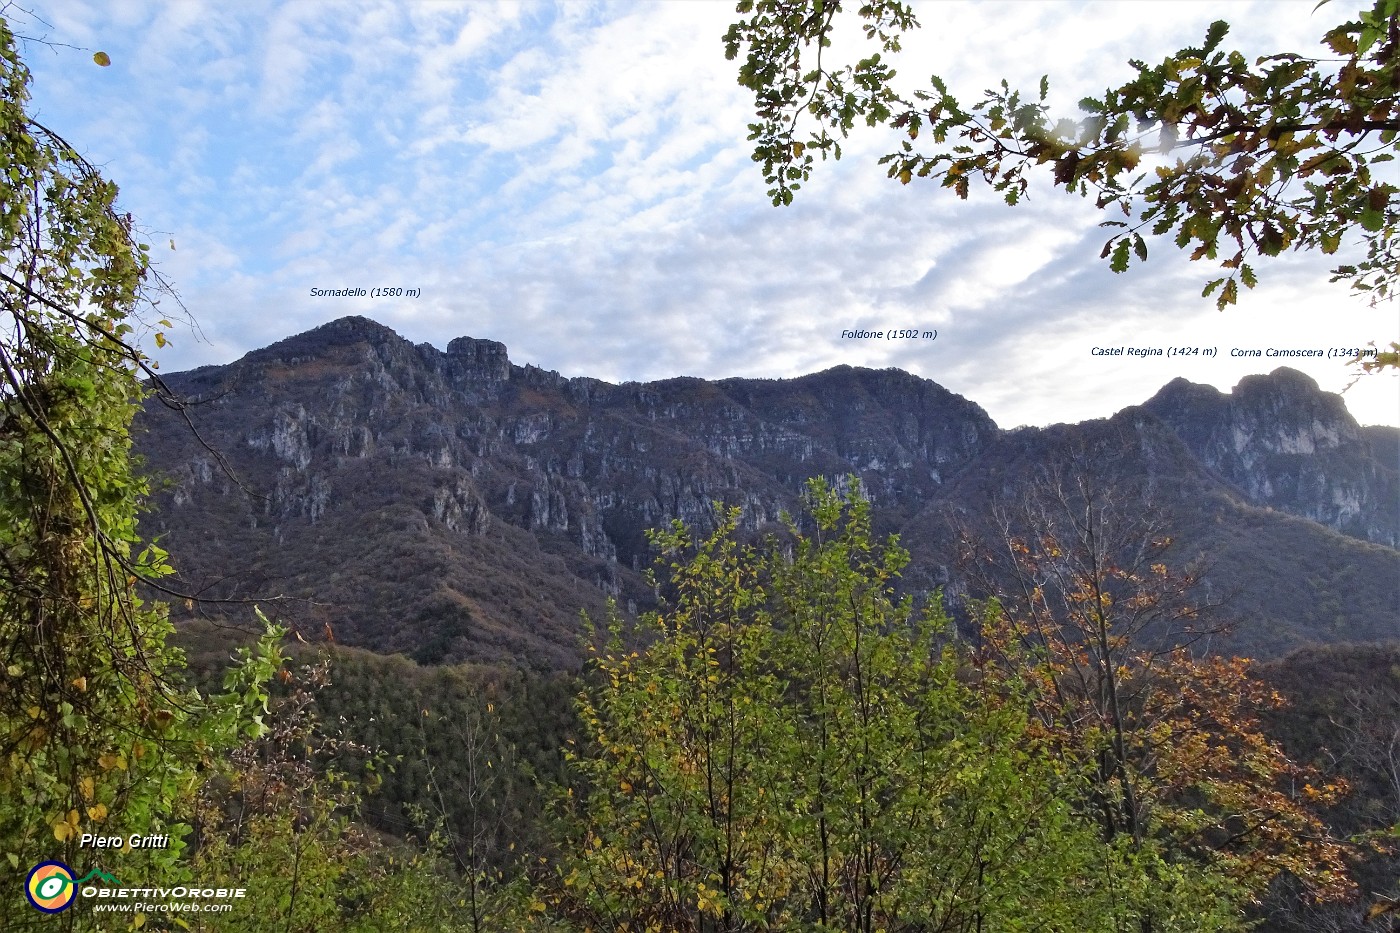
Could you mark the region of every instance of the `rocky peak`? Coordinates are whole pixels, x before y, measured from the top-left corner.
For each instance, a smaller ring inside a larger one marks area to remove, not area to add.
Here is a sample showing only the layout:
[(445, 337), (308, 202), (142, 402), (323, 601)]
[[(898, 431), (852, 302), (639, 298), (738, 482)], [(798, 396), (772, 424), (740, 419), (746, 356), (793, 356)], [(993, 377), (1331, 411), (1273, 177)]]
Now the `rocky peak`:
[(462, 336), (452, 340), (447, 344), (446, 354), (455, 363), (462, 365), (471, 378), (488, 381), (503, 382), (509, 380), (511, 368), (506, 346), (502, 343), (495, 341)]
[(1252, 501), (1291, 512), (1368, 540), (1393, 546), (1400, 540), (1400, 466), (1392, 450), (1376, 444), (1351, 416), (1339, 395), (1322, 391), (1310, 376), (1289, 368), (1280, 368), (1267, 375), (1247, 376), (1227, 395), (1209, 386), (1194, 384), (1178, 377), (1142, 406), (1171, 427), (1199, 459), (1242, 490)]
[[(746, 531), (757, 533), (797, 508), (806, 478), (859, 476), (881, 533), (919, 529), (913, 517), (980, 506), (1087, 438), (1110, 460), (1151, 482), (1179, 510), (1244, 501), (1302, 515), (1375, 542), (1394, 541), (1396, 431), (1359, 430), (1336, 399), (1291, 370), (1247, 380), (1231, 395), (1176, 379), (1148, 403), (1101, 424), (1002, 432), (980, 407), (930, 381), (901, 371), (842, 367), (794, 379), (679, 379), (617, 385), (511, 363), (503, 343), (461, 336), (442, 349), (410, 343), (372, 320), (347, 317), (249, 354), (238, 363), (165, 377), (175, 391), (211, 400), (191, 411), (199, 428), (240, 479), (224, 474), (179, 418), (154, 405), (142, 419), (138, 443), (151, 464), (171, 478), (149, 530), (164, 534), (193, 588), (225, 596), (277, 592), (305, 601), (286, 610), (312, 631), (329, 622), (346, 641), (431, 660), (511, 658), (549, 666), (576, 661), (578, 609), (603, 617), (606, 596), (627, 607), (655, 596), (640, 572), (652, 558), (646, 531), (679, 518), (703, 530), (715, 520), (717, 504), (742, 506)], [(917, 571), (947, 562), (931, 544), (917, 555), (909, 577), (948, 583), (948, 574)], [(1386, 551), (1315, 529), (1337, 554)], [(1219, 519), (1184, 516), (1185, 525), (1214, 535)]]
[(360, 344), (368, 344), (373, 347), (406, 345), (407, 341), (390, 328), (362, 316), (347, 316), (249, 353), (244, 359), (250, 362), (300, 362), (326, 353), (335, 349)]

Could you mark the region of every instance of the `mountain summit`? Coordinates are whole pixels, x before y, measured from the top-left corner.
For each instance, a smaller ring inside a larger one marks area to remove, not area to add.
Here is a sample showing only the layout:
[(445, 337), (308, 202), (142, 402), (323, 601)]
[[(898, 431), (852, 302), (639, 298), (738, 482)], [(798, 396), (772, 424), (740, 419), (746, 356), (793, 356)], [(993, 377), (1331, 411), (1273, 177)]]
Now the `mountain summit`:
[(1322, 392), (1311, 377), (1286, 367), (1268, 374), (1245, 377), (1230, 394), (1178, 378), (1159, 391), (1143, 407), (1171, 427), (1199, 459), (1241, 489), (1252, 502), (1302, 516), (1363, 539), (1395, 547), (1400, 544), (1400, 429), (1359, 427), (1337, 394)]
[(143, 416), (137, 444), (153, 469), (168, 479), (145, 530), (162, 535), (188, 588), (221, 597), (287, 597), (267, 607), (309, 632), (329, 624), (339, 640), (431, 661), (510, 659), (545, 668), (576, 664), (579, 609), (600, 618), (609, 596), (631, 610), (653, 598), (641, 574), (652, 558), (645, 531), (677, 518), (704, 527), (714, 521), (716, 502), (743, 507), (746, 527), (759, 533), (796, 508), (806, 478), (860, 476), (882, 530), (902, 533), (915, 558), (905, 578), (913, 589), (956, 583), (942, 519), (951, 513), (981, 513), (1069, 448), (1092, 441), (1135, 474), (1150, 475), (1187, 546), (1217, 560), (1216, 584), (1243, 606), (1237, 647), (1267, 655), (1306, 641), (1397, 637), (1400, 431), (1359, 428), (1336, 397), (1292, 369), (1249, 378), (1228, 395), (1179, 379), (1112, 419), (1044, 429), (1000, 430), (979, 405), (903, 371), (841, 367), (794, 379), (677, 379), (617, 385), (514, 364), (499, 342), (460, 336), (443, 350), (411, 343), (377, 322), (352, 316), (251, 352), (237, 362), (164, 377), (187, 398), (205, 448), (179, 418), (154, 405)]

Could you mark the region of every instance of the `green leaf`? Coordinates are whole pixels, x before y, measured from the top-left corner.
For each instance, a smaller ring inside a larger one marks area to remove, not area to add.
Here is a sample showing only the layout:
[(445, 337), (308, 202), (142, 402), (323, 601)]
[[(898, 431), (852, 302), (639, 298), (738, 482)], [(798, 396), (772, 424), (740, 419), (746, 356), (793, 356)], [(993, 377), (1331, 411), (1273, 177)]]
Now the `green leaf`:
[(1126, 237), (1118, 240), (1113, 248), (1110, 269), (1116, 273), (1124, 273), (1128, 268), (1130, 256), (1130, 242)]
[(1230, 28), (1228, 23), (1222, 20), (1217, 20), (1208, 27), (1203, 52), (1208, 54), (1216, 49), (1227, 34)]

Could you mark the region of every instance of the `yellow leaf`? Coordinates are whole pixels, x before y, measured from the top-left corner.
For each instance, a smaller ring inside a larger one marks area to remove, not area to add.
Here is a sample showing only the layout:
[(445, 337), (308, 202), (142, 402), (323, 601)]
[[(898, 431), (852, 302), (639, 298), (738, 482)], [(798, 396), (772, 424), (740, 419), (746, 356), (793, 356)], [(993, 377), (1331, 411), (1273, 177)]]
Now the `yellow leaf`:
[(89, 819), (98, 822), (102, 821), (108, 814), (108, 808), (103, 804), (99, 803), (87, 809)]
[(79, 783), (81, 794), (85, 800), (91, 800), (94, 795), (94, 782), (92, 777), (88, 776), (81, 779)]
[(27, 711), (28, 714), (31, 719), (38, 719), (42, 713), (42, 709), (38, 706), (30, 706)]
[(87, 688), (87, 682), (85, 676), (78, 676), (73, 679), (71, 683), (75, 688), (81, 692), (85, 692)]
[(93, 60), (98, 66), (105, 67), (110, 66), (111, 62), (110, 56), (101, 50), (93, 54)]
[(145, 925), (146, 919), (146, 915), (143, 913), (137, 913), (133, 919), (131, 926), (132, 929), (140, 929)]
[(56, 840), (61, 843), (67, 841), (75, 832), (74, 828), (67, 823), (61, 821), (54, 824), (53, 829), (53, 834)]

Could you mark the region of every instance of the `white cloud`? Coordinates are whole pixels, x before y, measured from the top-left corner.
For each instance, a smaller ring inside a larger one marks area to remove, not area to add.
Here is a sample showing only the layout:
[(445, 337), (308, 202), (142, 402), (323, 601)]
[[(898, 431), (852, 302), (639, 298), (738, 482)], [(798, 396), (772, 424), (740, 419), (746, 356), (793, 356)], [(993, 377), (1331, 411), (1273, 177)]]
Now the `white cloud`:
[[(730, 3), (525, 4), (304, 0), (296, 4), (74, 3), (55, 13), (51, 39), (101, 45), (114, 55), (112, 69), (84, 68), (82, 54), (34, 55), (37, 104), (123, 186), (123, 202), (149, 229), (173, 233), (180, 248), (165, 261), (212, 343), (178, 340), (165, 369), (219, 361), (343, 314), (363, 313), (438, 346), (463, 333), (506, 341), (516, 361), (617, 380), (687, 375), (793, 376), (840, 363), (908, 368), (975, 399), (1005, 425), (1098, 417), (1145, 399), (1175, 374), (1228, 388), (1242, 374), (1274, 368), (1220, 359), (1128, 364), (1088, 358), (1088, 346), (1109, 340), (1232, 346), (1251, 339), (1394, 340), (1394, 312), (1373, 312), (1325, 281), (1326, 262), (1293, 256), (1261, 267), (1262, 287), (1223, 315), (1195, 296), (1211, 270), (1187, 265), (1169, 243), (1153, 243), (1153, 262), (1116, 277), (1096, 258), (1104, 236), (1092, 205), (1037, 184), (1030, 202), (1012, 210), (986, 190), (963, 202), (929, 183), (900, 186), (873, 163), (896, 138), (880, 130), (855, 134), (841, 163), (825, 163), (791, 209), (770, 208), (745, 138), (750, 106), (719, 41), (733, 11)], [(1301, 3), (932, 3), (897, 67), (912, 88), (934, 70), (957, 77), (954, 90), (969, 101), (1002, 77), (1029, 91), (1048, 72), (1057, 108), (1125, 79), (1127, 57), (1156, 58), (1200, 39), (1209, 20), (1224, 15), (1248, 51), (1310, 50), (1335, 13)], [(394, 304), (309, 298), (309, 287), (382, 282), (423, 288), (423, 298)], [(1364, 421), (1400, 423), (1394, 381), (1357, 386), (1347, 400)], [(887, 326), (888, 321), (939, 329), (937, 341), (902, 344), (841, 340), (842, 328)], [(1341, 388), (1345, 369), (1309, 368), (1328, 387)]]

